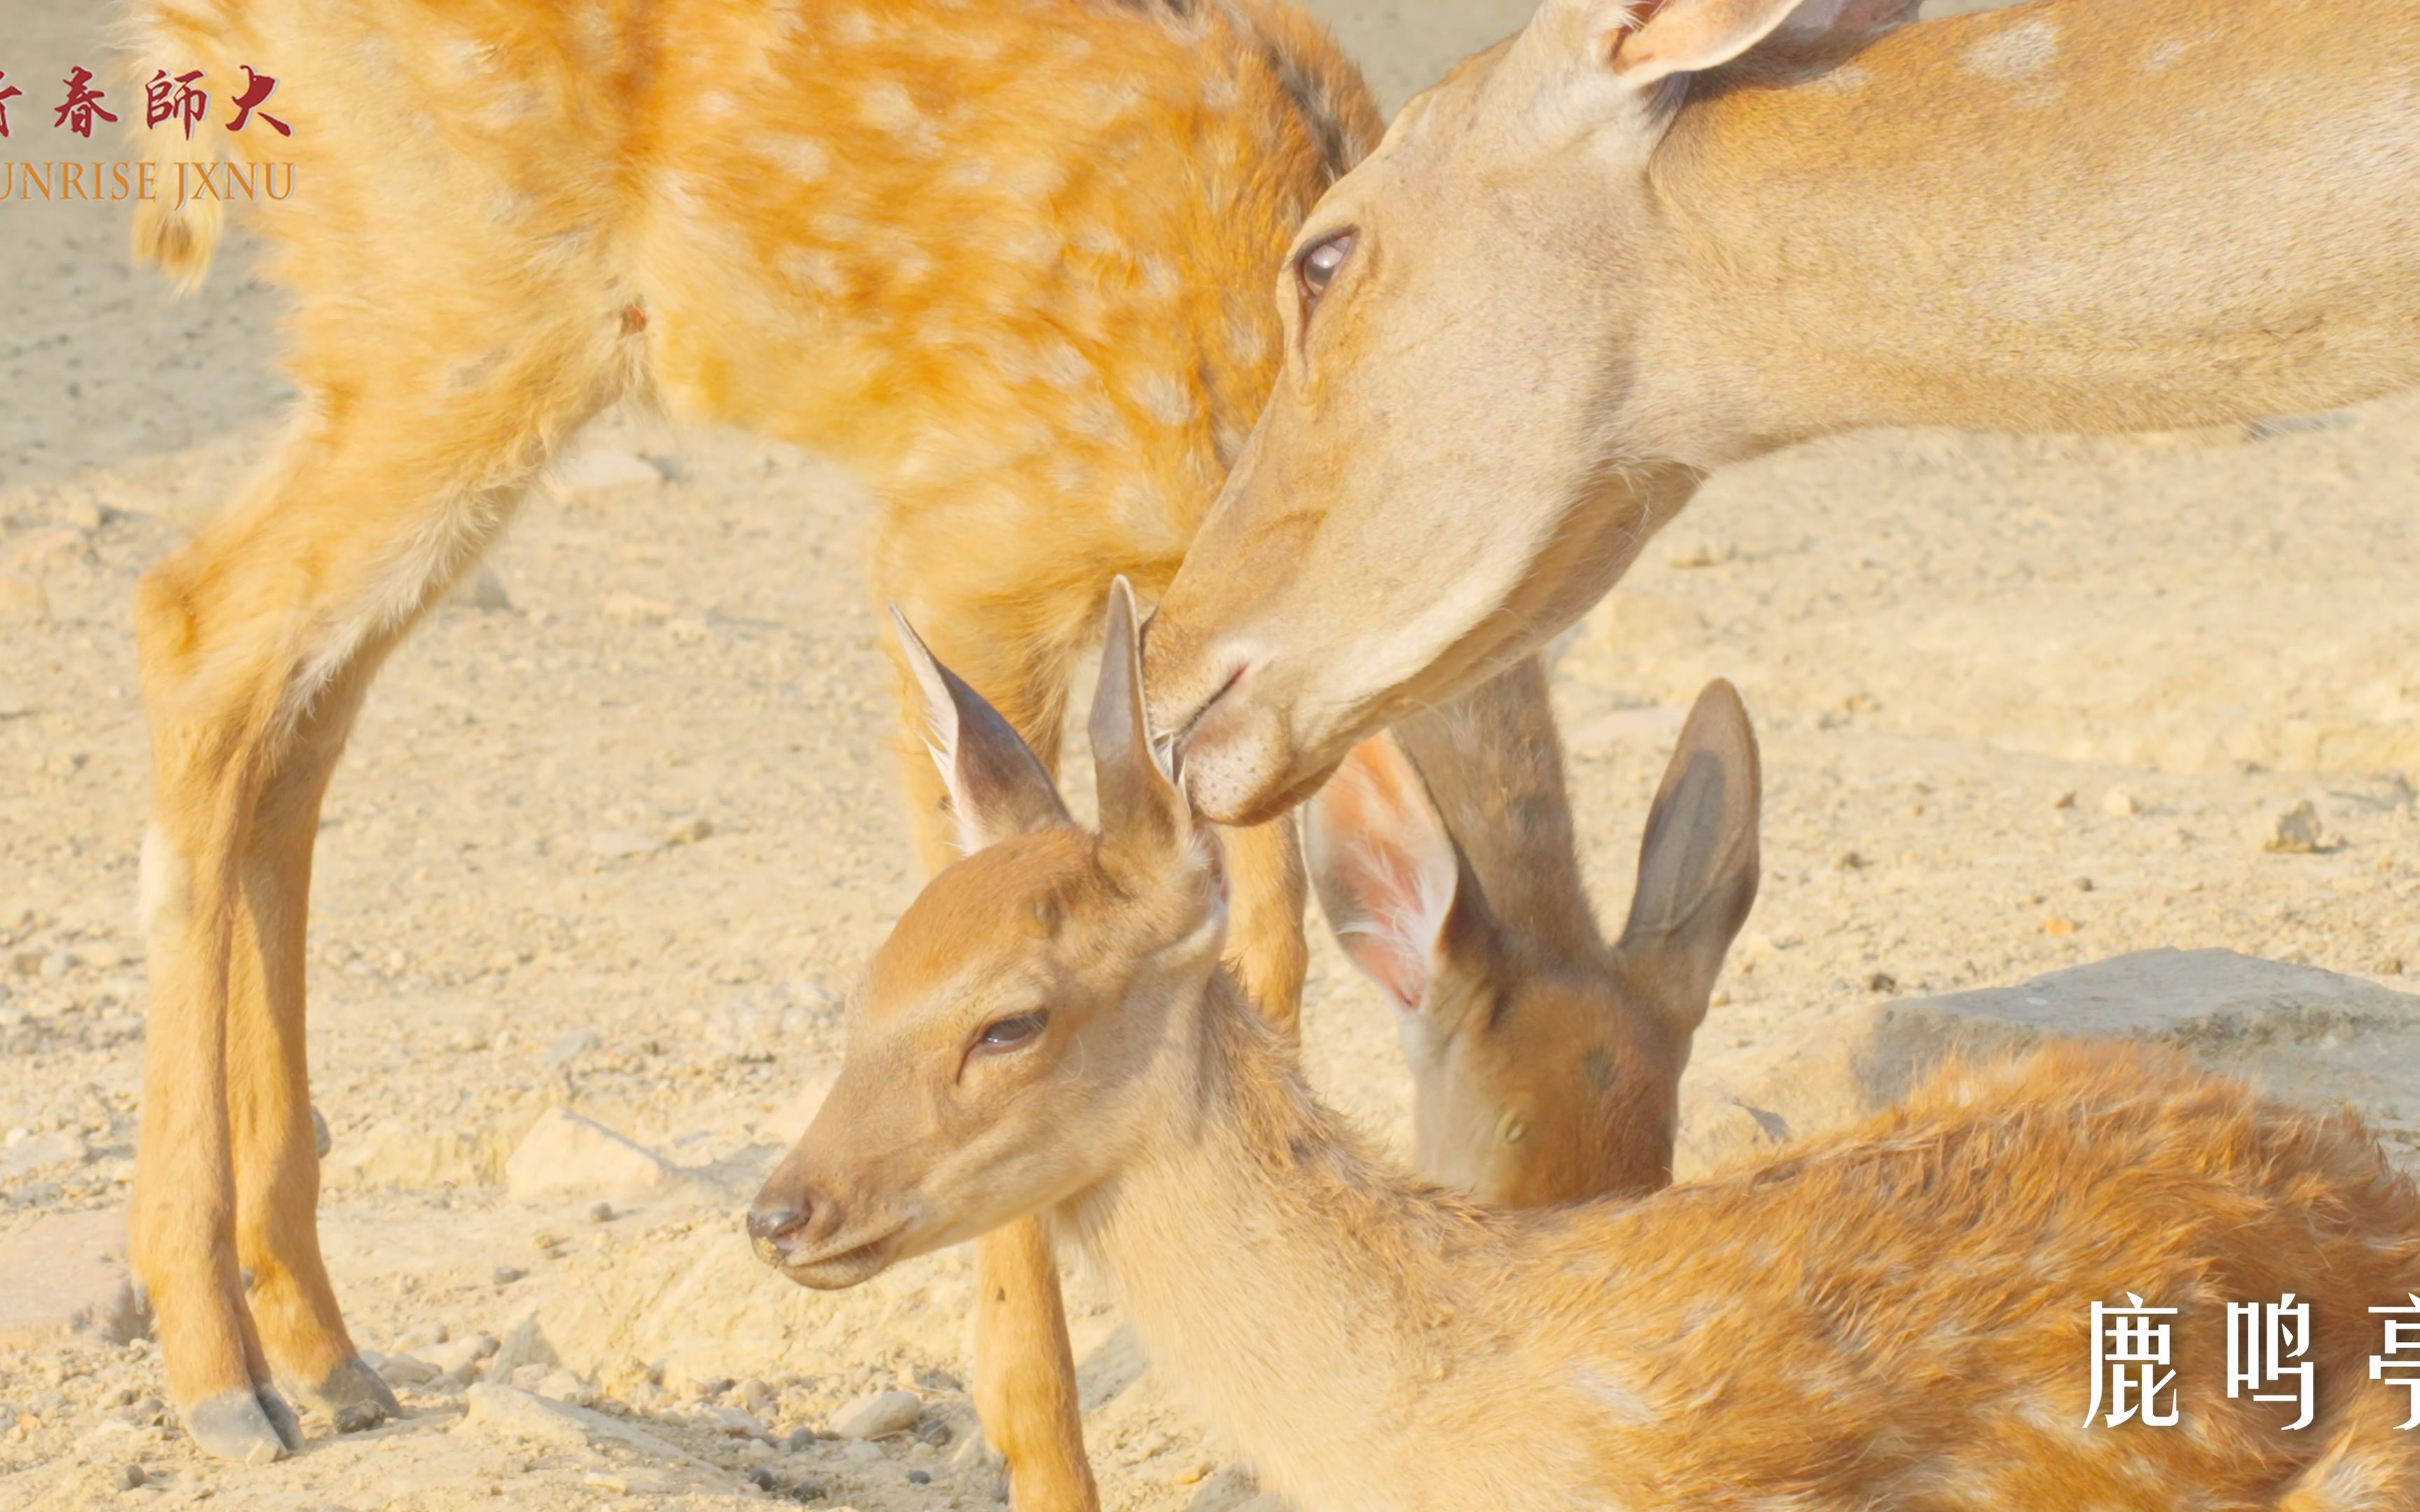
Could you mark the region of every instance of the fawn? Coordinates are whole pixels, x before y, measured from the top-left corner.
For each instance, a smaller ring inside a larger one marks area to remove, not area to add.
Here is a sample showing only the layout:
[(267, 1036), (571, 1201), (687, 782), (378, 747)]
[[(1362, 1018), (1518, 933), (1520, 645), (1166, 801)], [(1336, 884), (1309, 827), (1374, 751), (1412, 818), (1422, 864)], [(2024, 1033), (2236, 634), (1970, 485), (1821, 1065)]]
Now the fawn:
[[(1097, 836), (1073, 825), (1040, 764), (1000, 718), (960, 706), (941, 726), (985, 847), (936, 876), (875, 957), (830, 1101), (758, 1195), (751, 1221), (760, 1256), (803, 1285), (844, 1288), (906, 1258), (1042, 1212), (1114, 1275), (1152, 1358), (1302, 1512), (1700, 1508), (1916, 1512), (1955, 1507), (2397, 1509), (2420, 1503), (2420, 1437), (2397, 1432), (2402, 1397), (2366, 1377), (2367, 1307), (2420, 1294), (2420, 1197), (2350, 1113), (2300, 1113), (2163, 1056), (2078, 1044), (1945, 1072), (1880, 1118), (1652, 1198), (1523, 1211), (1486, 1209), (1391, 1171), (1306, 1092), (1288, 1052), (1222, 966), (1225, 884), (1218, 851), (1153, 748), (1130, 599), (1117, 592), (1091, 729), (1101, 816)], [(2180, 1310), (2175, 1357), (2183, 1428), (2080, 1427), (2089, 1410), (2087, 1303), (2130, 1291)], [(2295, 1291), (2314, 1301), (2308, 1356), (2326, 1387), (2307, 1430), (2287, 1432), (2288, 1412), (2219, 1395), (2223, 1304)]]
[(1669, 1182), (1678, 1122), (1678, 1086), (1727, 949), (1746, 918), (1758, 888), (1761, 771), (1754, 735), (1735, 689), (1719, 680), (1703, 689), (1682, 730), (1647, 822), (1627, 922), (1612, 947), (1604, 943), (1582, 885), (1542, 659), (1529, 656), (1489, 683), (1357, 747), (1306, 810), (1307, 859), (1326, 914), (1343, 949), (1394, 1001), (1415, 1084), (1416, 1164), (1423, 1174), (1494, 1205), (1534, 1206), (1599, 1196), (1646, 1194)]
[[(318, 802), (380, 662), (498, 533), (532, 481), (592, 415), (620, 398), (776, 434), (853, 464), (879, 500), (871, 572), (1052, 767), (1067, 693), (1115, 572), (1155, 590), (1170, 579), (1276, 371), (1278, 324), (1264, 279), (1306, 208), (1378, 135), (1368, 90), (1324, 34), (1275, 0), (775, 3), (681, 0), (660, 7), (377, 0), (338, 12), (291, 0), (137, 0), (138, 64), (272, 74), (288, 135), (207, 133), (217, 148), (294, 160), (296, 193), (259, 220), (299, 307), (287, 363), (303, 399), (274, 457), (240, 498), (144, 580), (136, 613), (155, 776), (143, 891), (153, 973), (132, 1252), (154, 1302), (172, 1396), (195, 1442), (222, 1456), (271, 1458), (301, 1443), (287, 1394), (354, 1429), (397, 1410), (353, 1348), (318, 1248), (304, 1040), (304, 933)], [(1028, 1507), (1091, 1507), (1052, 1254), (1032, 1224), (981, 1245), (976, 1402)], [(1228, 835), (1238, 971), (1272, 1024), (1290, 1030), (1303, 970), (1301, 869), (1284, 824)], [(1559, 1196), (1661, 1180), (1670, 1141), (1654, 1115), (1573, 1156), (1541, 1137), (1499, 1179)], [(208, 269), (220, 207), (207, 199), (141, 206), (136, 251), (190, 285)], [(921, 854), (936, 869), (956, 854), (944, 789), (904, 721), (903, 765)], [(1613, 1098), (1658, 1098), (1662, 1066), (1624, 1079)], [(1542, 691), (1513, 730), (1551, 737)], [(198, 151), (163, 131), (142, 138), (153, 155)]]
[(2218, 12), (2197, 0), (2047, 0), (1872, 30), (1914, 7), (1860, 0), (1549, 0), (1519, 36), (1468, 61), (1402, 111), (1382, 144), (1314, 208), (1280, 279), (1285, 367), (1187, 567), (1162, 595), (1148, 643), (1156, 728), (1184, 736), (1189, 794), (1209, 818), (1243, 822), (1298, 801), (1364, 735), (1475, 682), (1578, 617), (1713, 471), (1806, 440), (1876, 425), (2088, 430), (2203, 424), (2329, 408), (2420, 383), (2420, 8), (2404, 0), (2243, 0)]

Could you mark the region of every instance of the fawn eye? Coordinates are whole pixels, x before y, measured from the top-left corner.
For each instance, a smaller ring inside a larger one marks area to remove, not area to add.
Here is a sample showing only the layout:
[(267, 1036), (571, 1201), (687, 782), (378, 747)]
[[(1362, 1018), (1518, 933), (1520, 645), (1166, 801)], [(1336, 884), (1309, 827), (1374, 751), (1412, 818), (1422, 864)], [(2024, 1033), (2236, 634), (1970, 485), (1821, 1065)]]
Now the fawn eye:
[(1328, 237), (1308, 247), (1296, 259), (1295, 270), (1302, 295), (1304, 314), (1308, 315), (1351, 254), (1357, 238), (1356, 231), (1346, 230)]
[(1006, 1017), (989, 1023), (979, 1032), (973, 1048), (980, 1051), (1007, 1049), (1027, 1042), (1038, 1035), (1047, 1024), (1047, 1013), (1036, 1011)]

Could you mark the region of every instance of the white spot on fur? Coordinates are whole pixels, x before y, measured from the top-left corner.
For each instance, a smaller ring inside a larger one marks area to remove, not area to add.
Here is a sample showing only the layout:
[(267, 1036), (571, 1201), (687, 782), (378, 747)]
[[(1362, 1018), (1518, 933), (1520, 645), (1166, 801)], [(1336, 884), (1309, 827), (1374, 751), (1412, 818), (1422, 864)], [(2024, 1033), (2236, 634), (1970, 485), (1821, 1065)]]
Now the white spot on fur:
[(1097, 376), (1094, 366), (1073, 346), (1062, 341), (1049, 343), (1042, 349), (1036, 365), (1046, 378), (1059, 388), (1070, 391), (1093, 385)]
[(1186, 385), (1173, 376), (1163, 372), (1147, 372), (1134, 378), (1128, 385), (1128, 394), (1144, 412), (1162, 424), (1172, 426), (1183, 424), (1194, 417), (1195, 409)]
[(993, 173), (993, 166), (989, 158), (978, 154), (965, 157), (953, 163), (943, 176), (944, 181), (961, 187), (977, 187), (988, 182)]
[(871, 85), (859, 101), (859, 116), (869, 124), (891, 132), (906, 132), (922, 122), (922, 114), (905, 86), (892, 81)]
[(820, 294), (830, 296), (841, 294), (845, 286), (841, 259), (835, 253), (821, 249), (792, 248), (782, 253), (776, 262), (782, 274), (792, 282)]
[(1868, 69), (1854, 66), (1841, 66), (1820, 77), (1815, 83), (1814, 87), (1835, 94), (1846, 94), (1855, 91), (1870, 82), (1871, 74)]
[(2024, 77), (2038, 71), (2055, 60), (2057, 47), (2056, 23), (2047, 19), (2030, 19), (2008, 26), (1976, 43), (1967, 53), (1963, 63), (1969, 70), (1987, 77), (2005, 79)]
[(760, 139), (759, 154), (795, 179), (813, 180), (822, 178), (830, 167), (830, 152), (819, 139), (799, 135), (782, 135)]

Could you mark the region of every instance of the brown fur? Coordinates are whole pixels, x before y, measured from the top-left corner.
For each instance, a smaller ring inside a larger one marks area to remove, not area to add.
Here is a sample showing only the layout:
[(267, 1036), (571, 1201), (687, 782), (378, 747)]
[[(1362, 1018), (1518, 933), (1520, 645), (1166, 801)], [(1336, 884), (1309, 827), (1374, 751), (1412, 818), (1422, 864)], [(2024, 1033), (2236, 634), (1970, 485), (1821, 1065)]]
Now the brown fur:
[[(368, 0), (332, 8), (288, 0), (144, 1), (132, 15), (138, 70), (159, 56), (230, 78), (243, 61), (274, 74), (291, 138), (254, 131), (216, 146), (296, 162), (294, 195), (262, 209), (275, 275), (298, 295), (287, 363), (303, 397), (283, 446), (246, 492), (143, 582), (137, 616), (156, 768), (145, 893), (156, 966), (132, 1246), (155, 1302), (172, 1391), (199, 1440), (219, 1452), (261, 1457), (291, 1445), (271, 1376), (349, 1426), (376, 1420), (393, 1402), (358, 1364), (319, 1255), (303, 1047), (303, 930), (318, 798), (379, 661), (495, 535), (530, 483), (591, 415), (626, 395), (653, 400), (680, 419), (748, 424), (853, 462), (880, 497), (873, 575), (1051, 756), (1070, 666), (1114, 572), (1165, 584), (1275, 371), (1275, 325), (1261, 283), (1304, 209), (1377, 134), (1366, 90), (1325, 37), (1290, 9), (1242, 0), (1145, 12), (1076, 0), (866, 0), (862, 5)], [(1001, 1335), (989, 1306), (976, 1395), (1031, 1505), (1090, 1505), (1047, 1250), (1031, 1235), (986, 1248), (985, 1291), (1030, 1324)], [(1300, 872), (1284, 829), (1233, 836), (1242, 968), (1280, 1023), (1291, 1024), (1303, 967)], [(186, 284), (202, 276), (217, 229), (211, 210), (146, 205), (135, 250)], [(928, 864), (953, 854), (928, 767), (917, 754), (905, 768)]]
[(1573, 621), (1605, 593), (1711, 471), (1809, 438), (1880, 424), (2073, 431), (2194, 425), (2326, 409), (2420, 383), (2420, 8), (2403, 1), (2044, 0), (1869, 32), (1889, 7), (1795, 8), (1793, 0), (1547, 0), (1521, 36), (1474, 58), (1402, 111), (1382, 146), (1324, 198), (1295, 240), (1302, 254), (1349, 230), (1353, 246), (1315, 301), (1290, 269), (1277, 290), (1286, 322), (1285, 372), (1150, 638), (1156, 718), (1185, 738), (1187, 788), (1210, 817), (1240, 822), (1298, 802), (1359, 738), (1482, 679)]
[[(278, 1451), (274, 1378), (351, 1427), (393, 1404), (357, 1362), (318, 1247), (304, 1049), (302, 943), (318, 801), (379, 661), (499, 531), (528, 484), (597, 409), (635, 395), (686, 419), (746, 424), (853, 462), (879, 496), (872, 576), (1052, 763), (1071, 670), (1114, 573), (1156, 590), (1169, 580), (1275, 371), (1277, 322), (1262, 285), (1301, 212), (1375, 136), (1367, 91), (1326, 39), (1292, 9), (1251, 2), (1121, 8), (1074, 0), (868, 0), (862, 5), (536, 6), (496, 0), (369, 0), (334, 11), (283, 0), (137, 6), (140, 51), (227, 75), (243, 60), (273, 72), (291, 139), (253, 132), (216, 145), (297, 160), (295, 195), (262, 209), (276, 272), (299, 296), (288, 364), (305, 398), (281, 451), (248, 491), (145, 581), (137, 611), (155, 751), (155, 820), (145, 868), (156, 973), (134, 1247), (155, 1300), (173, 1393), (206, 1446), (242, 1456)], [(1028, 1508), (1091, 1505), (1051, 1252), (1031, 1225), (980, 1247), (977, 1405)], [(1620, 1120), (1603, 1146), (1531, 1145), (1484, 1194), (1537, 1201), (1667, 1180), (1677, 1057), (1664, 1055), (1573, 1110)], [(1289, 1033), (1302, 973), (1301, 877), (1285, 825), (1230, 835), (1237, 962), (1256, 998)], [(204, 275), (219, 223), (209, 200), (143, 206), (136, 252), (188, 285)], [(951, 817), (911, 717), (901, 743), (921, 849), (930, 868), (954, 857)], [(1525, 687), (1480, 740), (1552, 740), (1543, 687)], [(1570, 873), (1569, 823), (1530, 817), (1507, 845)], [(1556, 983), (1574, 1001), (1640, 989), (1582, 972)]]
[[(752, 1223), (763, 1256), (806, 1285), (842, 1287), (1001, 1223), (1047, 1211), (1117, 1279), (1151, 1358), (1255, 1464), (1264, 1485), (1306, 1512), (1934, 1512), (2047, 1509), (2384, 1512), (2420, 1502), (2420, 1437), (2397, 1432), (2401, 1393), (2366, 1380), (2373, 1306), (2420, 1291), (2420, 1197), (2351, 1114), (2292, 1110), (2164, 1054), (2078, 1043), (1940, 1072), (1899, 1106), (1857, 1127), (1641, 1201), (1523, 1211), (1485, 1209), (1389, 1169), (1307, 1092), (1293, 1057), (1220, 968), (1218, 872), (1172, 783), (1152, 764), (1138, 701), (1127, 738), (1095, 717), (1096, 766), (1143, 797), (1105, 812), (1099, 840), (1047, 815), (938, 875), (877, 954), (830, 1101), (759, 1195)], [(2088, 1304), (2132, 1291), (2172, 1306), (2181, 1426), (2084, 1427), (2091, 1366)], [(2307, 1430), (2284, 1432), (2290, 1411), (2224, 1396), (2226, 1303), (2309, 1298), (2319, 1413)]]

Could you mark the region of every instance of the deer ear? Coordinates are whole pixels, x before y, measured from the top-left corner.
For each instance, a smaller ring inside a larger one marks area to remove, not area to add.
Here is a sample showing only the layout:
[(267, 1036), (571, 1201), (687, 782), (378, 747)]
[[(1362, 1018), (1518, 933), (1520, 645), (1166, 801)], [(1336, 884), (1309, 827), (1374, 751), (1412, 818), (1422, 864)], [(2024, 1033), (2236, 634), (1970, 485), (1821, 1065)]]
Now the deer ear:
[(1172, 773), (1161, 761), (1148, 728), (1142, 685), (1140, 620), (1130, 584), (1120, 575), (1110, 589), (1103, 656), (1088, 728), (1094, 755), (1102, 838), (1106, 854), (1113, 860), (1145, 868), (1164, 864), (1192, 843), (1193, 834), (1189, 807)]
[(1913, 18), (1918, 0), (1557, 0), (1569, 13), (1575, 8), (1590, 61), (1631, 91), (1645, 90), (1674, 75), (1709, 69), (1732, 61), (1777, 31), (1801, 39), (1877, 30)]
[(1736, 689), (1719, 678), (1703, 688), (1685, 722), (1649, 815), (1631, 910), (1617, 949), (1646, 965), (1645, 978), (1655, 984), (1659, 1011), (1673, 1029), (1691, 1033), (1703, 1019), (1724, 956), (1753, 905), (1760, 875), (1761, 764), (1753, 731)]
[(1477, 903), (1476, 887), (1419, 775), (1392, 736), (1383, 733), (1357, 746), (1309, 804), (1305, 822), (1307, 864), (1331, 930), (1347, 957), (1407, 1012), (1421, 1010), (1452, 950), (1455, 919)]
[(1646, 4), (1609, 7), (1618, 16), (1598, 33), (1601, 58), (1617, 80), (1634, 88), (1646, 88), (1674, 74), (1704, 70), (1732, 61), (1781, 25), (1799, 6), (1801, 0), (1652, 0)]
[(1011, 725), (984, 699), (935, 657), (895, 605), (891, 608), (902, 661), (917, 692), (925, 744), (943, 780), (956, 823), (961, 849), (970, 854), (1013, 835), (1055, 827), (1071, 822), (1046, 768)]

